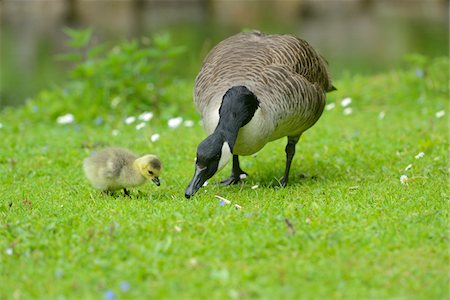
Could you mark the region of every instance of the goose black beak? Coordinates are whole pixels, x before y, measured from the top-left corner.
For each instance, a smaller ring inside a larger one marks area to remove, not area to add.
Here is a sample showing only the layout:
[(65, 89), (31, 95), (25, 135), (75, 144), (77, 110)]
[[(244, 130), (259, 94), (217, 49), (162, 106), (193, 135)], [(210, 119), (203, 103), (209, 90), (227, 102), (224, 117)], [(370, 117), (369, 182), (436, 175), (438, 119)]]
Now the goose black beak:
[(208, 178), (207, 179), (206, 172), (207, 167), (203, 168), (199, 168), (196, 164), (196, 167), (194, 175), (185, 192), (185, 197), (188, 199), (194, 195), (203, 185)]
[(160, 181), (158, 177), (156, 177), (151, 180), (158, 186), (160, 186)]

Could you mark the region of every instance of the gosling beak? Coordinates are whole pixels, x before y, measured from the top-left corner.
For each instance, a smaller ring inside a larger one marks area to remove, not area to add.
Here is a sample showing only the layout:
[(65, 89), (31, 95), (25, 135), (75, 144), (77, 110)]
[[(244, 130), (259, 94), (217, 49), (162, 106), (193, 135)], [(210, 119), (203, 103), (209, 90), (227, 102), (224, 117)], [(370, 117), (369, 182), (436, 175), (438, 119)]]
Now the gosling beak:
[(156, 177), (151, 180), (158, 186), (160, 186), (160, 181), (158, 177)]
[(207, 179), (206, 176), (206, 167), (202, 168), (196, 165), (196, 167), (194, 175), (185, 192), (185, 197), (188, 199), (194, 195), (202, 186)]

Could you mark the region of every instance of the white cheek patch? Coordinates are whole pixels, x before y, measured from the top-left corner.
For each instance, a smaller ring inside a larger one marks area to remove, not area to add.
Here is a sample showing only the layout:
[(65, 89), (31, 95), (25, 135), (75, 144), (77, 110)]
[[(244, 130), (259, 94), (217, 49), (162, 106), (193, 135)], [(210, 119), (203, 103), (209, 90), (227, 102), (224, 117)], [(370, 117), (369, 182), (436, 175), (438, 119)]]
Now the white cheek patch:
[(220, 171), (228, 162), (231, 159), (232, 155), (230, 147), (228, 143), (226, 142), (225, 141), (222, 147), (221, 157), (219, 163), (217, 172), (218, 171)]

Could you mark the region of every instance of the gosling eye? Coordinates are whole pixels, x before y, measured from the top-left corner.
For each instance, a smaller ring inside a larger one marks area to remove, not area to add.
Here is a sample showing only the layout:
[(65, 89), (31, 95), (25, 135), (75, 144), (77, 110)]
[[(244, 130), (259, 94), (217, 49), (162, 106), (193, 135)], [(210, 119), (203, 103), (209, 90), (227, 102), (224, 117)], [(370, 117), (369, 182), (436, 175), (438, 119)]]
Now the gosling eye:
[(154, 175), (153, 171), (149, 170), (148, 173), (150, 175)]

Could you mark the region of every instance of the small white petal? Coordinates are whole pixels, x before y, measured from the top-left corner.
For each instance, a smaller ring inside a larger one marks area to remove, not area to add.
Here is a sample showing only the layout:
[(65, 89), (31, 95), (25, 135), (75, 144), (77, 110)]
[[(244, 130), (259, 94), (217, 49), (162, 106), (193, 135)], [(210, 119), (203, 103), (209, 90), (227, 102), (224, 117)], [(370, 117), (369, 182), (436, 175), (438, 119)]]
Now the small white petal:
[(187, 121), (183, 121), (185, 122), (183, 123), (185, 127), (193, 127), (194, 123), (192, 120), (185, 120)]
[(171, 118), (168, 122), (168, 126), (171, 128), (176, 128), (180, 126), (183, 120), (183, 118), (181, 117), (177, 117), (175, 118)]
[(174, 228), (176, 232), (181, 232), (182, 231), (181, 227), (180, 227), (176, 225), (175, 224)]
[(240, 174), (239, 178), (240, 176), (240, 179), (244, 179), (248, 176), (245, 174)]
[(385, 116), (385, 112), (383, 110), (381, 113), (380, 111), (378, 118), (381, 120), (383, 120)]
[(160, 134), (156, 133), (154, 134), (150, 137), (151, 142), (152, 141), (153, 142), (157, 141), (160, 137)]
[(235, 204), (234, 205), (236, 209), (240, 209), (243, 207), (239, 206), (241, 205)]
[(71, 114), (69, 113), (58, 117), (57, 119), (57, 123), (60, 124), (69, 124), (74, 122), (74, 116)]
[(424, 152), (420, 152), (414, 157), (417, 159), (423, 158), (425, 155), (425, 153)]
[(343, 99), (340, 104), (343, 107), (347, 107), (350, 103), (351, 105), (352, 99), (350, 97), (347, 97)]
[(223, 201), (224, 204), (231, 204), (231, 201), (218, 195), (215, 195), (215, 197)]
[(408, 179), (407, 175), (402, 175), (401, 174), (400, 179), (401, 184), (406, 185), (407, 185), (408, 181)]
[(121, 98), (120, 97), (116, 97), (112, 99), (111, 102), (111, 106), (112, 108), (116, 108), (119, 104), (121, 102)]
[(327, 105), (326, 105), (325, 109), (328, 111), (329, 111), (335, 108), (336, 105), (333, 101), (333, 103), (331, 103)]
[(0, 125), (0, 129), (3, 128), (3, 124), (1, 122)]
[(13, 253), (13, 249), (11, 248), (7, 248), (5, 251), (6, 254), (8, 255), (12, 255)]
[(407, 171), (412, 168), (412, 164), (409, 164), (405, 169), (405, 171)]
[(311, 220), (308, 216), (305, 220), (306, 223), (309, 224), (311, 223)]
[(255, 185), (250, 188), (253, 189), (253, 190), (258, 188), (260, 186), (257, 185)]
[(136, 121), (136, 117), (132, 116), (128, 116), (130, 117), (125, 118), (124, 122), (127, 124), (131, 124), (135, 122)]
[(146, 124), (142, 122), (143, 123), (140, 123), (136, 125), (136, 130), (141, 130), (144, 126), (145, 128)]
[(150, 121), (153, 117), (153, 113), (151, 112), (146, 112), (142, 113), (142, 114), (138, 116), (138, 119), (143, 121), (146, 122)]
[(352, 108), (348, 107), (344, 109), (343, 112), (344, 115), (348, 115), (352, 114)]
[(435, 118), (441, 118), (445, 115), (445, 111), (443, 110), (436, 112), (435, 116), (437, 117)]
[(118, 129), (114, 129), (113, 128), (112, 133), (113, 136), (117, 136), (119, 134), (119, 130)]
[(203, 187), (205, 187), (209, 184), (208, 183), (206, 180), (203, 185)]

